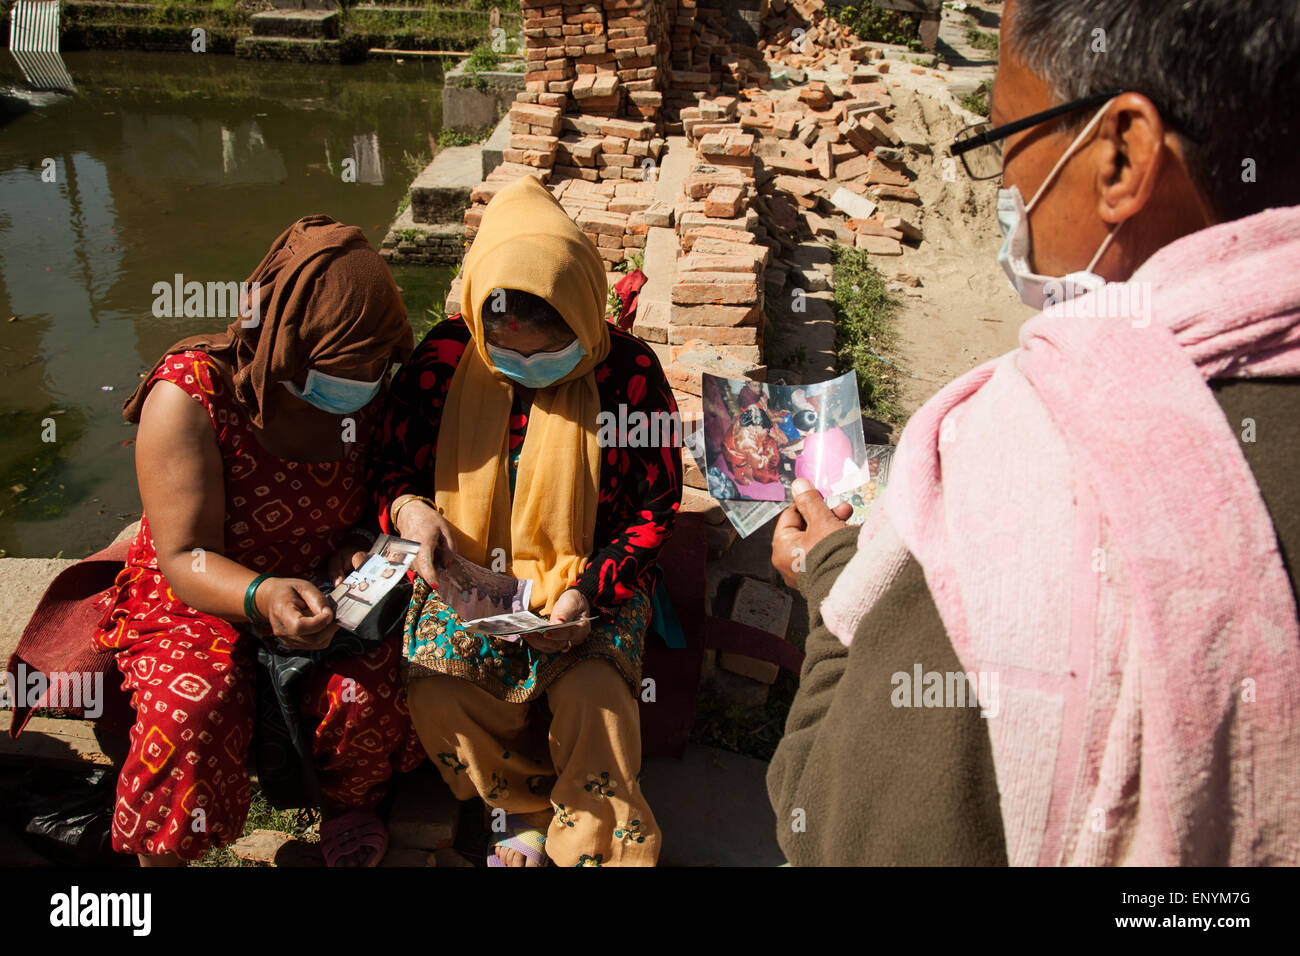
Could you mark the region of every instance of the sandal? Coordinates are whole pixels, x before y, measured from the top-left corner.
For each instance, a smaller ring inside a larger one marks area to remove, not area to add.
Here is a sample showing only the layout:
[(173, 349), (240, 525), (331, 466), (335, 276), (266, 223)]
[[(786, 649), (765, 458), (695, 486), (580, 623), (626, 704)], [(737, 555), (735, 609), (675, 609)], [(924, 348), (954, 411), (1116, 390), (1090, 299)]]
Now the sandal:
[(375, 812), (363, 810), (353, 810), (339, 817), (323, 821), (320, 828), (321, 851), (328, 867), (335, 867), (340, 858), (364, 849), (372, 850), (371, 858), (362, 865), (366, 867), (377, 867), (384, 856), (389, 844), (389, 835), (386, 827)]
[(508, 815), (506, 819), (507, 831), (500, 839), (490, 842), (486, 863), (490, 867), (506, 867), (507, 865), (496, 856), (495, 847), (502, 847), (518, 851), (538, 866), (547, 866), (549, 861), (544, 849), (546, 838), (545, 831), (537, 827), (529, 825), (517, 817)]

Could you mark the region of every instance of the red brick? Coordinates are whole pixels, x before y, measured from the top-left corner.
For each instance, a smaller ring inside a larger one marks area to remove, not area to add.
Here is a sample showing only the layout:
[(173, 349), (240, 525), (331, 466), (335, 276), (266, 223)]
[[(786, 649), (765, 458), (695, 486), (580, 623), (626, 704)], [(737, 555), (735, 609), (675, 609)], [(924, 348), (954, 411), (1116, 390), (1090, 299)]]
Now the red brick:
[(693, 341), (711, 345), (732, 346), (758, 345), (758, 328), (754, 326), (687, 326), (671, 324), (667, 326), (667, 340), (669, 345), (683, 345)]
[(870, 162), (869, 156), (859, 154), (838, 163), (835, 167), (835, 177), (840, 180), (852, 179), (864, 174), (868, 171)]
[(614, 213), (584, 209), (574, 221), (585, 231), (602, 235), (617, 236), (621, 237), (625, 230), (627, 222), (626, 216)]
[(706, 237), (694, 238), (690, 252), (713, 256), (742, 256), (747, 257), (757, 264), (755, 269), (767, 266), (771, 253), (767, 246), (756, 243), (748, 244), (736, 241), (729, 241)]
[(672, 302), (680, 304), (748, 304), (757, 302), (758, 288), (756, 276), (751, 273), (699, 272), (679, 277), (672, 287)]
[(857, 248), (866, 250), (870, 255), (878, 255), (895, 256), (902, 255), (902, 247), (898, 240), (886, 237), (858, 233), (855, 244)]
[(741, 208), (742, 193), (740, 189), (734, 186), (716, 186), (706, 197), (704, 211), (707, 216), (715, 218), (734, 218), (740, 214)]
[(866, 130), (880, 145), (895, 146), (899, 145), (901, 141), (890, 125), (876, 113), (866, 114), (859, 122)]
[(673, 304), (670, 308), (670, 323), (675, 325), (702, 326), (735, 326), (756, 324), (759, 317), (759, 309), (757, 305), (742, 306), (722, 305), (687, 305)]
[(698, 272), (734, 272), (753, 273), (758, 271), (758, 263), (755, 257), (747, 255), (735, 255), (713, 254), (696, 250), (677, 261), (678, 274)]

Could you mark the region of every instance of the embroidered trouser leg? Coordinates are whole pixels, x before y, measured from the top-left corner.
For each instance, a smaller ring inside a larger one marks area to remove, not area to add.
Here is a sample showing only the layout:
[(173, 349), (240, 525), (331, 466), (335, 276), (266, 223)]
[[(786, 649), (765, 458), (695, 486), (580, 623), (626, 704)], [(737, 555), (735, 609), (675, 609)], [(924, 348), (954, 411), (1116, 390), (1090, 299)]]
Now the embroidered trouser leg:
[(385, 795), (385, 785), (395, 771), (404, 772), (415, 768), (424, 758), (423, 750), (411, 724), (398, 667), (401, 657), (401, 635), (397, 634), (367, 654), (341, 658), (324, 667), (315, 667), (305, 675), (301, 695), (301, 711), (308, 721), (318, 721), (312, 740), (317, 775), (325, 801), (336, 808), (373, 809)]
[(426, 749), (455, 795), (462, 800), (478, 795), (489, 805), (526, 818), (530, 823), (547, 824), (547, 855), (559, 865), (654, 865), (659, 853), (660, 833), (636, 779), (640, 769), (640, 729), (636, 698), (615, 668), (605, 660), (591, 659), (575, 665), (552, 683), (547, 692), (552, 713), (546, 758), (535, 759), (520, 750), (526, 743), (530, 705), (506, 703), (461, 678), (441, 675), (410, 680), (407, 692), (412, 719)]
[(557, 810), (548, 830), (547, 853), (559, 865), (601, 865), (654, 866), (658, 859), (661, 836), (652, 812), (641, 791), (638, 779), (641, 768), (641, 741), (637, 698), (610, 662), (590, 658), (572, 667), (550, 685), (547, 694), (553, 716), (549, 731), (549, 751), (558, 775), (550, 799)]

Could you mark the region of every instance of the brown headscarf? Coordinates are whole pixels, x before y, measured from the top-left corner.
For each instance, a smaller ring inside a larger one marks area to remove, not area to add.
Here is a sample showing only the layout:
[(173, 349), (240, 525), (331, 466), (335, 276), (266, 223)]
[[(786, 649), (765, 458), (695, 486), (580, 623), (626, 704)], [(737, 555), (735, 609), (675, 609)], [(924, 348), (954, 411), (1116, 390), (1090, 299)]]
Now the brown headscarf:
[(356, 368), (384, 356), (401, 363), (413, 350), (413, 336), (400, 295), (389, 270), (358, 227), (343, 225), (325, 215), (300, 218), (278, 237), (247, 282), (260, 290), (260, 323), (245, 329), (245, 316), (238, 317), (224, 332), (195, 335), (171, 345), (122, 408), (125, 419), (138, 423), (150, 379), (170, 354), (193, 349), (206, 352), (221, 366), (238, 402), (245, 408), (252, 424), (262, 429), (268, 391), (310, 367), (326, 372)]

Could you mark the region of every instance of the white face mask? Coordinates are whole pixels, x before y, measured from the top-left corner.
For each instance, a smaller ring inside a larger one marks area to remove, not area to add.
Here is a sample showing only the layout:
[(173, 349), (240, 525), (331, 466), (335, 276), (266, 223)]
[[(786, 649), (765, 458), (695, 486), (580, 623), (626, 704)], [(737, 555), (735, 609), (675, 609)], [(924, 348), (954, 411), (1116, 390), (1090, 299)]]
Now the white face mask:
[(1100, 121), (1109, 105), (1109, 100), (1085, 127), (1058, 161), (1027, 206), (1018, 188), (1000, 189), (997, 196), (997, 217), (1004, 241), (997, 258), (1023, 303), (1038, 310), (1094, 291), (1106, 285), (1106, 280), (1091, 271), (1107, 250), (1122, 223), (1112, 229), (1095, 254), (1085, 270), (1060, 277), (1045, 276), (1034, 272), (1030, 266), (1031, 244), (1028, 216), (1067, 162)]

